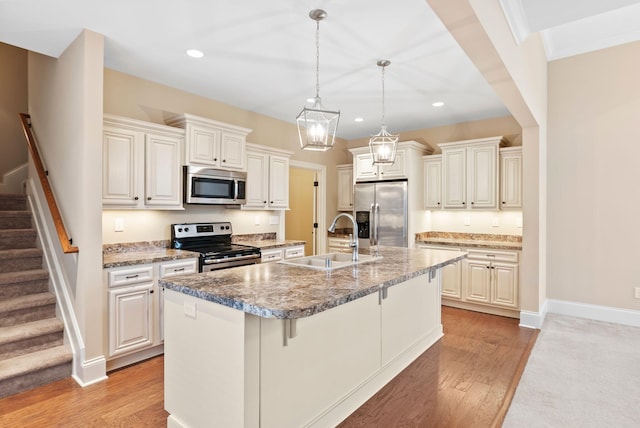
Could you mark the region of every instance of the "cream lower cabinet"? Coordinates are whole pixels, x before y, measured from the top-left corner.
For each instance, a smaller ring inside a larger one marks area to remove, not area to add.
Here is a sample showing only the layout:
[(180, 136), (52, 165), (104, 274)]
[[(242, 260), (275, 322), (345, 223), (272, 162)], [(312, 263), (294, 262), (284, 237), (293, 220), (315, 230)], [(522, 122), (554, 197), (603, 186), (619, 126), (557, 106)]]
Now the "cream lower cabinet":
[(246, 156), (247, 162), (246, 204), (242, 205), (242, 209), (256, 209), (277, 210), (289, 208), (289, 158), (292, 152), (284, 151), (277, 151), (263, 146), (247, 143), (247, 152)]
[(293, 246), (267, 249), (261, 250), (261, 263), (275, 262), (283, 260), (296, 258), (305, 256), (305, 249), (304, 245), (295, 245)]
[(497, 250), (474, 248), (460, 248), (421, 244), (421, 248), (457, 250), (468, 252), (468, 257), (460, 262), (446, 266), (442, 270), (442, 299), (444, 305), (519, 318), (519, 251)]
[(161, 346), (164, 340), (163, 294), (164, 290), (158, 286), (157, 279), (183, 274), (197, 273), (197, 259), (185, 259), (174, 261), (115, 268), (105, 270), (105, 279), (108, 291), (108, 357), (110, 370), (139, 361), (162, 352)]
[(182, 209), (181, 176), (182, 152), (184, 130), (105, 114), (103, 132), (103, 207), (122, 209)]
[(327, 241), (328, 241), (328, 252), (332, 253), (336, 252), (351, 253), (353, 250), (351, 246), (350, 247), (350, 242), (349, 238), (345, 238), (329, 237)]

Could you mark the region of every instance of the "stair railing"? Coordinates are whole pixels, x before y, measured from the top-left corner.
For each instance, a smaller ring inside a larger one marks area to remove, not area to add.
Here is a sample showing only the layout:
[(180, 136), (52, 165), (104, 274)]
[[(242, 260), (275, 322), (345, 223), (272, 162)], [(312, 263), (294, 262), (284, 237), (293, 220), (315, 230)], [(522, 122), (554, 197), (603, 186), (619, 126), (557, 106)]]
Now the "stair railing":
[(47, 176), (48, 174), (43, 165), (42, 159), (39, 154), (37, 147), (36, 141), (31, 128), (30, 114), (19, 113), (20, 119), (29, 150), (34, 162), (37, 173), (55, 226), (60, 243), (64, 253), (75, 253), (79, 252), (78, 246), (72, 246), (72, 240), (68, 235)]

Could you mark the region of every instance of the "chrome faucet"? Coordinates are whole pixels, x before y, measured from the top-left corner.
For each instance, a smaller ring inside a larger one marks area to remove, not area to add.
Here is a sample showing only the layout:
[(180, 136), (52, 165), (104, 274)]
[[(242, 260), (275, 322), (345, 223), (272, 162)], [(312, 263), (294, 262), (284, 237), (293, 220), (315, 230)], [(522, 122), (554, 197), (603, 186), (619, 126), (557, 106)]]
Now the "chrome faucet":
[(331, 225), (328, 229), (329, 232), (333, 233), (335, 230), (337, 220), (341, 217), (345, 217), (352, 221), (353, 227), (354, 234), (350, 234), (349, 235), (349, 245), (352, 249), (352, 261), (357, 263), (358, 259), (358, 239), (356, 234), (354, 238), (355, 233), (357, 233), (357, 224), (353, 216), (349, 214), (345, 213), (339, 213), (334, 219)]

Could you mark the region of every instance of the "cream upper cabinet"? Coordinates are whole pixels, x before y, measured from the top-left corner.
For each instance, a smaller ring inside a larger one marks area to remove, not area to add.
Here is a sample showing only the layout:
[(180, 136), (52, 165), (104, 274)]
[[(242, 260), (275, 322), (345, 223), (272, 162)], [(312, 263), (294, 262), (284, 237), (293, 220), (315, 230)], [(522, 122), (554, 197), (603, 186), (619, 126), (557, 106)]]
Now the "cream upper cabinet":
[(182, 209), (181, 180), (181, 172), (183, 137), (184, 131), (174, 128), (105, 114), (103, 132), (103, 207), (122, 209), (126, 208), (141, 209)]
[(390, 165), (373, 165), (372, 157), (367, 147), (366, 152), (354, 154), (354, 173), (356, 182), (357, 181), (383, 180), (401, 178), (407, 178), (407, 172), (405, 168), (405, 164), (406, 150), (398, 148), (396, 152), (396, 158), (394, 163)]
[(431, 156), (423, 156), (424, 189), (424, 209), (435, 209), (442, 208), (442, 155), (433, 155)]
[(353, 165), (337, 165), (338, 179), (338, 200), (337, 209), (340, 211), (353, 211)]
[(481, 139), (439, 144), (442, 150), (442, 180), (443, 204), (444, 208), (481, 209), (498, 209), (498, 193), (499, 189), (498, 176), (498, 148), (507, 143), (501, 136)]
[(390, 165), (373, 165), (372, 158), (368, 146), (364, 147), (349, 149), (353, 156), (353, 171), (354, 181), (364, 181), (385, 180), (400, 179), (404, 178), (413, 179), (418, 179), (422, 177), (421, 168), (421, 156), (433, 153), (433, 149), (417, 142), (413, 141), (407, 141), (398, 143), (395, 162)]
[(504, 209), (517, 208), (522, 208), (522, 147), (510, 147), (500, 149), (500, 207)]
[(246, 162), (247, 166), (246, 202), (241, 209), (288, 209), (289, 205), (289, 159), (291, 152), (280, 150), (258, 145), (247, 143)]
[(166, 121), (167, 125), (185, 128), (185, 162), (189, 165), (201, 165), (230, 170), (246, 170), (245, 146), (246, 142), (246, 137), (252, 130), (189, 114), (182, 114)]

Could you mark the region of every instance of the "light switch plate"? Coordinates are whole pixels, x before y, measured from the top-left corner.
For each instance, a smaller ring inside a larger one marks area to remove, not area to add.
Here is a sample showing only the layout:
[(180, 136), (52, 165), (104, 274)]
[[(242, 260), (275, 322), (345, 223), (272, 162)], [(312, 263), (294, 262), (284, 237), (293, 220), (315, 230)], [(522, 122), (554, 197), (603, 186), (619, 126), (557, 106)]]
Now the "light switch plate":
[(634, 298), (639, 299), (640, 299), (640, 287), (635, 287), (634, 290)]
[(114, 231), (117, 232), (123, 232), (124, 230), (124, 219), (119, 217), (114, 219)]

